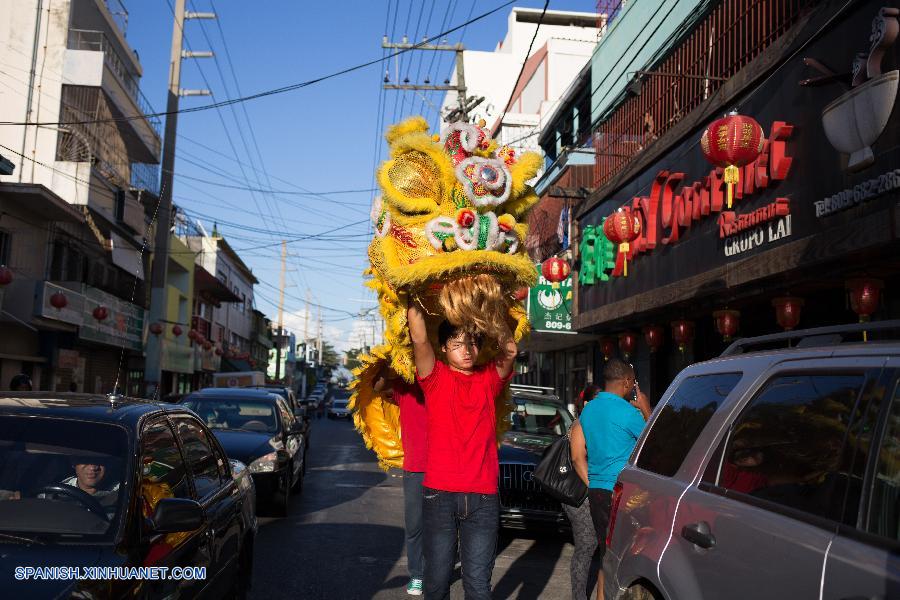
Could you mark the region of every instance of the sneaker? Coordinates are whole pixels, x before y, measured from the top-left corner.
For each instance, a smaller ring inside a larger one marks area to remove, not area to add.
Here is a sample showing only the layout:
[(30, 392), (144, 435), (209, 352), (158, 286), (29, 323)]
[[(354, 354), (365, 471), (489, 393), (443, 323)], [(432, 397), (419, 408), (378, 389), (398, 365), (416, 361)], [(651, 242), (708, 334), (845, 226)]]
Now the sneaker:
[(423, 580), (414, 578), (411, 578), (406, 588), (407, 594), (417, 596), (422, 595), (423, 591)]

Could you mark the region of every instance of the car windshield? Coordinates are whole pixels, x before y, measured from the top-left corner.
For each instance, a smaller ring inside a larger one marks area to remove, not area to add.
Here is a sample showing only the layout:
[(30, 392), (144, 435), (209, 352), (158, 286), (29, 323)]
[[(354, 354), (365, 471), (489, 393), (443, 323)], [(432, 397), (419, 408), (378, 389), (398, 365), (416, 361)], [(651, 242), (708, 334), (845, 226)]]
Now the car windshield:
[(509, 431), (540, 435), (562, 435), (566, 432), (573, 421), (573, 417), (563, 406), (545, 401), (522, 397), (514, 397), (515, 410), (511, 414), (511, 427)]
[(124, 480), (129, 452), (126, 431), (119, 426), (71, 419), (1, 416), (0, 421), (0, 533), (31, 539), (71, 540), (112, 538), (116, 534), (119, 510), (124, 506), (125, 489)]
[(189, 398), (183, 404), (195, 412), (207, 425), (210, 429), (241, 430), (265, 433), (275, 433), (279, 430), (275, 412), (275, 403), (256, 400), (204, 398)]
[(334, 407), (337, 408), (342, 409), (347, 407), (348, 403), (347, 401), (335, 401), (334, 403)]

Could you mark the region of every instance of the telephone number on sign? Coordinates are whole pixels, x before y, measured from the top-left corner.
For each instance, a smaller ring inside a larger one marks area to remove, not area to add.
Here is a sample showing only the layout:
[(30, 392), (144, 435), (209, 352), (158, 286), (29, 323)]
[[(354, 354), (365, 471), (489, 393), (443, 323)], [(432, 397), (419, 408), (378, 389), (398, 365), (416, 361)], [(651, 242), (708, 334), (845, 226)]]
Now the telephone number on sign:
[(546, 321), (545, 322), (545, 329), (567, 330), (571, 330), (571, 322)]

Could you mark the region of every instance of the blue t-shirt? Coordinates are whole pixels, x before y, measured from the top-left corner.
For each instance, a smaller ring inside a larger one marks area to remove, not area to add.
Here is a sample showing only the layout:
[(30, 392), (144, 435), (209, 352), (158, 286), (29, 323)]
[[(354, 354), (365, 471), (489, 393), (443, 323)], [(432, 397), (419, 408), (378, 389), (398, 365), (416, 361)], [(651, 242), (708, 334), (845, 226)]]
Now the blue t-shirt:
[(585, 437), (587, 450), (589, 487), (608, 490), (612, 490), (620, 472), (624, 467), (644, 427), (645, 421), (640, 411), (626, 400), (612, 393), (600, 392), (595, 398), (586, 404), (579, 419)]

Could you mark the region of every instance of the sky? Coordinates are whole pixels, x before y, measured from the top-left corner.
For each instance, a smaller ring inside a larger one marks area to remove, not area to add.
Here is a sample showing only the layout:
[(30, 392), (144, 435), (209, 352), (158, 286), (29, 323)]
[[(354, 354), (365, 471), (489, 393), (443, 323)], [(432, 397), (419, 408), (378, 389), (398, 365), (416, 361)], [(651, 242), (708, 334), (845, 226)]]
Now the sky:
[[(289, 239), (284, 324), (302, 339), (305, 327), (313, 337), (320, 312), (324, 337), (342, 352), (380, 339), (375, 297), (363, 284), (362, 270), (367, 266), (366, 248), (371, 237), (369, 218), (375, 167), (384, 157), (383, 129), (393, 122), (418, 113), (436, 123), (436, 112), (415, 92), (382, 91), (385, 65), (378, 64), (292, 91), (229, 106), (179, 115), (173, 201), (210, 232), (214, 223), (261, 281), (254, 291), (257, 308), (276, 322), (282, 239)], [(504, 0), (335, 0), (327, 3), (301, 0), (188, 0), (188, 11), (217, 13), (217, 20), (187, 20), (184, 30), (186, 50), (212, 50), (216, 57), (183, 60), (181, 88), (212, 90), (213, 97), (182, 97), (181, 110), (307, 81), (383, 57), (382, 36), (398, 41), (405, 33), (411, 40), (436, 35), (504, 4)], [(143, 69), (141, 90), (156, 111), (165, 110), (175, 0), (121, 0), (128, 11), (127, 40), (138, 53)], [(493, 50), (506, 33), (507, 18), (513, 6), (541, 8), (544, 0), (522, 0), (447, 36), (449, 44), (462, 41), (468, 50)], [(413, 82), (429, 73), (431, 81), (441, 81), (452, 73), (452, 53), (415, 52), (403, 55), (399, 67)], [(593, 0), (554, 0), (548, 9), (593, 12), (596, 4)], [(439, 106), (442, 92), (426, 94), (431, 105)], [(306, 320), (307, 296), (312, 306)]]

